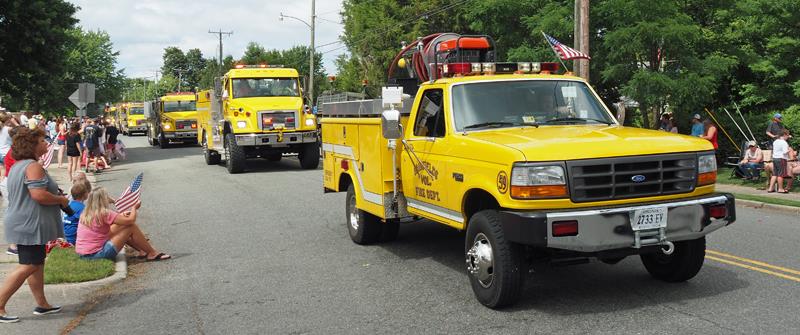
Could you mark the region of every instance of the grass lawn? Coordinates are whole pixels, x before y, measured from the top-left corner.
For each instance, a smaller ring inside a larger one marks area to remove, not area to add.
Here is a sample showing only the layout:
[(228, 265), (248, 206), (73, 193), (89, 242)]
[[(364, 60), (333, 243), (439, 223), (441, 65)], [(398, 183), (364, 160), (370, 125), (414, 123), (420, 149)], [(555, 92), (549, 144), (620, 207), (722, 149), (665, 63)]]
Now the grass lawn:
[(771, 204), (782, 205), (787, 206), (800, 207), (800, 201), (785, 199), (776, 198), (764, 196), (752, 195), (746, 194), (734, 193), (735, 198), (738, 199), (748, 200), (762, 202)]
[(110, 276), (115, 272), (115, 266), (114, 262), (105, 259), (101, 260), (83, 260), (75, 253), (74, 248), (54, 248), (49, 255), (45, 263), (45, 284), (72, 283), (96, 280)]

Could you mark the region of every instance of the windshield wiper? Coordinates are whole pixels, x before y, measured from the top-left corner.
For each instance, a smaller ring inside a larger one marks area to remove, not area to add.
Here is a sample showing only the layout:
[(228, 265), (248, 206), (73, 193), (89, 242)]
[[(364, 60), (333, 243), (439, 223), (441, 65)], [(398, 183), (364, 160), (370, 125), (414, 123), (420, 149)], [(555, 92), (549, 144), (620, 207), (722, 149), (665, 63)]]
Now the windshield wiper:
[(491, 121), (493, 122), (487, 122), (474, 124), (463, 127), (464, 130), (469, 129), (476, 129), (481, 128), (496, 127), (513, 126), (517, 125), (517, 123), (509, 122), (495, 121)]
[(570, 117), (567, 117), (563, 118), (558, 118), (545, 121), (545, 123), (566, 122), (587, 122), (591, 121), (608, 125), (610, 125), (613, 123), (609, 121), (591, 118), (582, 118)]

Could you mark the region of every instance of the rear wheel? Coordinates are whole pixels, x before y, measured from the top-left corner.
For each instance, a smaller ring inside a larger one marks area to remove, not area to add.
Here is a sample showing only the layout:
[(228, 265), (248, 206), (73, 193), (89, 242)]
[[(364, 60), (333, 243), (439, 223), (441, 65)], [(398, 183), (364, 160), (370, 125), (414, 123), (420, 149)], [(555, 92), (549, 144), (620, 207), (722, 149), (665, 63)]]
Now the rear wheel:
[(674, 250), (672, 254), (667, 255), (660, 251), (655, 253), (645, 254), (640, 256), (643, 264), (652, 277), (667, 282), (681, 282), (686, 281), (694, 277), (701, 269), (704, 261), (706, 245), (705, 237), (693, 240), (677, 242), (674, 243)]
[(207, 165), (216, 165), (220, 163), (221, 159), (220, 155), (216, 151), (212, 151), (208, 149), (205, 139), (204, 139), (202, 144), (205, 161)]
[(356, 203), (356, 195), (352, 184), (348, 186), (346, 200), (346, 222), (349, 235), (353, 241), (358, 244), (365, 245), (374, 243), (378, 241), (381, 235), (381, 223), (379, 218), (369, 213), (357, 208)]
[(243, 148), (237, 145), (234, 136), (231, 132), (225, 135), (226, 148), (225, 153), (226, 163), (226, 167), (229, 173), (233, 174), (243, 172), (245, 168), (246, 160), (246, 156)]
[(474, 293), (478, 301), (489, 308), (498, 308), (514, 304), (518, 299), (523, 289), (527, 267), (524, 261), (524, 251), (522, 246), (506, 241), (497, 210), (485, 210), (477, 213), (470, 219), (466, 234), (465, 255), (469, 280)]
[(307, 143), (309, 144), (304, 144), (299, 153), (298, 158), (300, 160), (300, 164), (303, 169), (315, 169), (318, 167), (320, 158), (319, 155), (319, 147), (317, 143)]

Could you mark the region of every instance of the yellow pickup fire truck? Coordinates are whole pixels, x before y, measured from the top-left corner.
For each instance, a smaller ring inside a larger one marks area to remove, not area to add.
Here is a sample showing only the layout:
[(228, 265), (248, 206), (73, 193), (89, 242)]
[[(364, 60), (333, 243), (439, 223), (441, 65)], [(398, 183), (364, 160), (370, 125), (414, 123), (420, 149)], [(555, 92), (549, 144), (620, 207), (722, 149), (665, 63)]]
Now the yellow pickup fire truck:
[[(577, 264), (596, 259), (613, 265), (627, 256), (639, 255), (647, 271), (655, 278), (669, 282), (685, 281), (695, 276), (703, 265), (706, 241), (704, 236), (735, 221), (734, 196), (715, 192), (717, 168), (712, 144), (703, 139), (644, 129), (623, 127), (584, 79), (560, 72), (558, 63), (502, 63), (494, 61), (493, 42), (489, 37), (440, 34), (412, 43), (392, 62), (405, 68), (414, 86), (405, 79), (393, 81), (402, 88), (386, 87), (382, 99), (324, 104), (321, 110), (324, 192), (345, 192), (345, 224), (352, 240), (360, 245), (396, 239), (399, 223), (423, 218), (466, 232), (464, 248), (465, 269), (477, 300), (492, 309), (513, 304), (519, 297), (532, 267), (539, 263)], [(397, 91), (416, 92), (413, 97)]]
[(239, 173), (246, 169), (246, 159), (259, 157), (274, 161), (280, 161), (283, 154), (297, 153), (302, 169), (317, 169), (320, 160), (316, 117), (304, 107), (298, 72), (294, 69), (262, 64), (263, 65), (237, 65), (223, 77), (216, 80), (214, 89), (198, 92), (197, 105), (199, 126), (198, 139), (203, 148), (206, 164), (217, 164), (223, 159), (229, 173)]
[(154, 146), (158, 145), (163, 149), (169, 147), (172, 142), (196, 144), (198, 137), (197, 132), (198, 126), (197, 122), (196, 99), (195, 93), (191, 92), (173, 92), (161, 97), (156, 101), (151, 102), (150, 111), (146, 107), (146, 111), (148, 134), (148, 142)]
[(147, 130), (147, 124), (144, 112), (144, 102), (134, 102), (124, 105), (120, 112), (120, 117), (117, 121), (120, 127), (119, 128), (124, 135), (131, 135), (134, 133), (140, 133), (146, 136)]

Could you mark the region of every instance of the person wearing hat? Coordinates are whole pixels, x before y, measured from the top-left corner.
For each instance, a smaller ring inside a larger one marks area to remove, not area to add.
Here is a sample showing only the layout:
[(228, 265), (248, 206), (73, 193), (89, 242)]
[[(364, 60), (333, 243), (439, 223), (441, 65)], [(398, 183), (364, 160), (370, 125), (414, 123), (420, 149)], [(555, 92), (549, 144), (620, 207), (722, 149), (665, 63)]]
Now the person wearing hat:
[(701, 120), (701, 118), (700, 114), (694, 114), (692, 121), (691, 134), (691, 136), (698, 137), (699, 137), (703, 136), (704, 132), (704, 126)]
[(785, 128), (782, 122), (782, 115), (779, 113), (775, 113), (772, 120), (769, 125), (767, 129), (766, 133), (772, 141), (776, 140), (782, 135)]
[(751, 140), (747, 143), (748, 147), (744, 154), (743, 159), (739, 163), (737, 168), (739, 173), (737, 174), (744, 176), (745, 179), (750, 180), (756, 179), (758, 175), (758, 171), (763, 169), (763, 154), (760, 148), (758, 148), (757, 143)]

